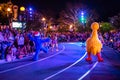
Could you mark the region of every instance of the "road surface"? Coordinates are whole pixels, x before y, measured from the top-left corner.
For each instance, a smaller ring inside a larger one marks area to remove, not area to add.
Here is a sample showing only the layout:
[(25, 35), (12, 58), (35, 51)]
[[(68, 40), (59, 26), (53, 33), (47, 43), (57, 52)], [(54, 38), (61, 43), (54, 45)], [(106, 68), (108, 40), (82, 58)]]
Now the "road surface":
[(46, 54), (46, 53), (41, 52), (39, 56), (39, 60), (37, 61), (32, 61), (32, 57), (30, 57), (17, 61), (1, 64), (0, 65), (0, 80), (120, 80), (120, 53), (116, 53), (114, 49), (107, 47), (109, 46), (104, 46), (101, 54), (104, 60), (104, 62), (97, 62), (97, 58), (96, 56), (92, 56), (92, 62), (86, 62), (85, 59), (87, 56), (87, 54), (85, 48), (84, 43), (78, 42), (74, 43), (60, 43), (59, 46), (59, 51), (48, 51), (50, 52)]

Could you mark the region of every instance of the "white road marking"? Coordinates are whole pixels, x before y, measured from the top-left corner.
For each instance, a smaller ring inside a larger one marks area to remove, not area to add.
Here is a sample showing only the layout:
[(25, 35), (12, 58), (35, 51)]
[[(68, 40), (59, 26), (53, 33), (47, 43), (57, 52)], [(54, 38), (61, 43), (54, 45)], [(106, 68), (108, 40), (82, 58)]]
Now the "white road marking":
[(86, 73), (81, 76), (78, 80), (81, 80), (86, 76), (95, 68), (98, 63), (98, 60), (93, 66), (93, 67), (89, 69)]
[(73, 44), (79, 46), (86, 46), (86, 44), (82, 42), (78, 42), (80, 43), (70, 43), (68, 44)]
[(70, 68), (79, 62), (86, 56), (87, 52), (81, 57), (81, 58), (69, 66), (65, 68), (54, 74), (44, 79), (45, 80), (47, 80), (61, 73)]
[(10, 71), (20, 68), (33, 64), (44, 60), (48, 59), (57, 55), (65, 50), (65, 46), (63, 46), (63, 49), (55, 54), (45, 58), (41, 59), (37, 61), (32, 62), (24, 65), (19, 66), (9, 69), (1, 71), (0, 72), (0, 73), (4, 73)]
[(81, 44), (75, 44), (73, 45), (81, 46)]
[(71, 42), (68, 44), (80, 44), (78, 45), (84, 44), (82, 42), (74, 43), (76, 42)]

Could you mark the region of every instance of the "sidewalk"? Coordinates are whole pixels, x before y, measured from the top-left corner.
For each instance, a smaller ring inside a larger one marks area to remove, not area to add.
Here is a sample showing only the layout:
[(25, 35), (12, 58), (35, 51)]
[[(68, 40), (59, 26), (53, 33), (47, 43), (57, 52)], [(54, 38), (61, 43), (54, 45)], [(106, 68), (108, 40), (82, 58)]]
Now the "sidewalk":
[(24, 57), (21, 59), (16, 59), (12, 61), (8, 62), (10, 61), (6, 61), (6, 59), (0, 60), (0, 64), (9, 63), (19, 61), (27, 59), (32, 57), (34, 55), (31, 55)]
[(8, 62), (4, 59), (2, 60), (0, 60), (0, 64), (2, 64)]

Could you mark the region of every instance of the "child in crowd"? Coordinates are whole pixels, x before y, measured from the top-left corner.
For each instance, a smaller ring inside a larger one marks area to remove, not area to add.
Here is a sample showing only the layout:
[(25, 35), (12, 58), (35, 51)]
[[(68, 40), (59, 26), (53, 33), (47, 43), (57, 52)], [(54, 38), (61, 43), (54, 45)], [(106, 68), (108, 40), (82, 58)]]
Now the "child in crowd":
[(11, 47), (8, 47), (6, 53), (7, 51), (6, 59), (8, 62), (12, 61), (12, 57), (13, 55), (12, 54)]
[(16, 59), (16, 55), (17, 49), (13, 44), (11, 47), (8, 47), (7, 52), (6, 60), (9, 62), (15, 60)]
[(17, 54), (16, 55), (17, 49), (14, 44), (13, 46), (12, 44), (11, 51), (11, 52), (14, 58), (12, 59), (15, 59)]
[(31, 47), (29, 43), (26, 45), (27, 51), (28, 52), (26, 53), (31, 54)]
[(22, 48), (18, 47), (17, 54), (18, 58), (21, 59), (23, 58), (24, 54), (24, 52)]

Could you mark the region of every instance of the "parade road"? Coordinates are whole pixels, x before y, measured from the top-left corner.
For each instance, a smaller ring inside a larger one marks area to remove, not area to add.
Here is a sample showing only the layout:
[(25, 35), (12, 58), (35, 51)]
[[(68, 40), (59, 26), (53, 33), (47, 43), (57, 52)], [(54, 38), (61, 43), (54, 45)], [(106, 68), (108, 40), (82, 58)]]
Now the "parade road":
[(80, 42), (75, 42), (77, 43), (60, 43), (59, 46), (59, 51), (53, 51), (53, 53), (50, 49), (49, 53), (46, 53), (40, 52), (38, 61), (34, 61), (32, 60), (32, 56), (16, 61), (7, 63), (4, 63), (0, 64), (0, 80), (120, 80), (120, 53), (117, 52), (113, 49), (107, 46), (104, 46), (102, 51), (101, 54), (104, 60), (104, 62), (97, 62), (97, 57), (93, 55), (92, 57), (92, 61), (90, 62), (86, 62), (85, 59), (87, 57), (87, 53), (85, 48), (85, 44)]

